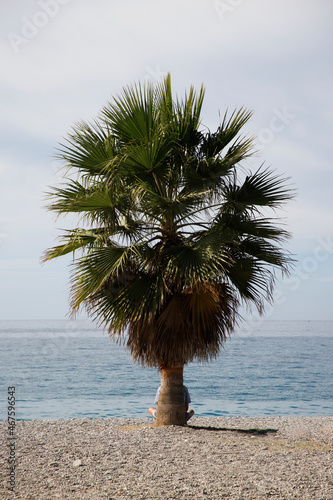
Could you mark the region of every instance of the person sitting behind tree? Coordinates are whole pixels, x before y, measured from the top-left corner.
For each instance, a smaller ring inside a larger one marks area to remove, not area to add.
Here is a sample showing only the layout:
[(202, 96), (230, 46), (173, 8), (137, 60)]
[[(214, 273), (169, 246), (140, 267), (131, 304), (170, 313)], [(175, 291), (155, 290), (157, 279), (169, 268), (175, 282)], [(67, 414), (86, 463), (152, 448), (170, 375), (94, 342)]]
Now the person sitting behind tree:
[[(184, 393), (184, 397), (186, 416), (186, 421), (187, 421), (194, 415), (194, 411), (192, 409), (188, 412), (189, 404), (190, 402), (191, 404), (191, 400), (189, 392), (186, 386), (183, 386)], [(155, 419), (157, 415), (157, 409), (153, 407), (150, 407), (148, 411)], [(157, 391), (155, 398), (154, 404), (158, 404), (159, 397), (161, 388), (161, 386), (160, 386)]]

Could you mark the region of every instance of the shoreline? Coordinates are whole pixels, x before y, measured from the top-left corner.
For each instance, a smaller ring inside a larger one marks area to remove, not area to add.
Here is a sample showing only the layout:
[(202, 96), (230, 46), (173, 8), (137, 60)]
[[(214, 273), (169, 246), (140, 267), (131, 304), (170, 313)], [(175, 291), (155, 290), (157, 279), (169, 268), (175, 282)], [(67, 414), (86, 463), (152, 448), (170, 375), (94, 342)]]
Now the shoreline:
[[(202, 417), (194, 416), (185, 427), (153, 427), (151, 418), (95, 418), (60, 420), (43, 420), (17, 421), (15, 428), (15, 499), (48, 500), (58, 499), (102, 500), (134, 498), (138, 500), (175, 499), (215, 500), (225, 498), (232, 500), (278, 499), (333, 500), (333, 417)], [(13, 498), (14, 494), (7, 487), (9, 472), (8, 468), (1, 471), (0, 496), (4, 500)], [(1, 458), (4, 463), (8, 462), (10, 450), (6, 444), (8, 421), (0, 422), (2, 439)]]

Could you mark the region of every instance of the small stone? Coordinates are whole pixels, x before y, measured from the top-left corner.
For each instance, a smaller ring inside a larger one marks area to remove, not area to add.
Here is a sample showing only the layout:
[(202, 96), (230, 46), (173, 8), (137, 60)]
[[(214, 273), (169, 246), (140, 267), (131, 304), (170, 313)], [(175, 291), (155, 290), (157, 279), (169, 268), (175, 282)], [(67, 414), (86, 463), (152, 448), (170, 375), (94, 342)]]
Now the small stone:
[(78, 467), (82, 465), (82, 461), (79, 459), (78, 459), (74, 461), (73, 464), (74, 467)]

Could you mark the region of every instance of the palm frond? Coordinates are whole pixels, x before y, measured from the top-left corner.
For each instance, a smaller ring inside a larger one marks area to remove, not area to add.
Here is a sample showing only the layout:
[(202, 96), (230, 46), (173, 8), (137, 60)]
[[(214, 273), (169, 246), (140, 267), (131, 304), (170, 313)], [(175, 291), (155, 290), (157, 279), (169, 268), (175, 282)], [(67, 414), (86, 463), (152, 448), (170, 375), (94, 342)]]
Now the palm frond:
[(75, 262), (72, 274), (72, 286), (71, 290), (72, 298), (72, 307), (75, 311), (86, 300), (100, 288), (102, 287), (112, 274), (118, 275), (126, 270), (126, 266), (133, 266), (138, 267), (139, 261), (139, 269), (144, 269), (149, 263), (152, 256), (152, 252), (146, 244), (136, 245), (126, 247), (117, 246), (97, 248)]
[(101, 174), (105, 168), (117, 156), (117, 149), (114, 137), (108, 133), (107, 129), (100, 125), (97, 121), (93, 124), (82, 122), (78, 123), (73, 129), (72, 133), (68, 137), (65, 143), (60, 145), (59, 152), (57, 157), (64, 161), (67, 166), (83, 174), (95, 177)]
[(62, 244), (51, 248), (44, 252), (42, 260), (43, 262), (71, 253), (74, 255), (77, 250), (90, 250), (96, 247), (102, 247), (110, 245), (111, 241), (105, 228), (100, 228), (92, 230), (88, 230), (80, 228), (78, 228), (71, 230), (65, 230), (65, 234), (61, 238)]
[(85, 212), (109, 209), (113, 207), (115, 202), (109, 189), (103, 183), (99, 183), (92, 186), (86, 187), (81, 183), (71, 179), (67, 180), (66, 188), (56, 187), (51, 194), (50, 192), (48, 197), (57, 200), (47, 207), (50, 211), (54, 211), (64, 213)]
[(252, 111), (241, 108), (238, 110), (234, 110), (228, 119), (228, 109), (226, 111), (222, 122), (215, 133), (208, 132), (203, 138), (201, 148), (201, 153), (204, 157), (208, 157), (214, 158), (221, 153), (223, 149), (227, 147), (237, 136), (243, 127), (253, 115)]
[(259, 168), (253, 175), (248, 175), (240, 186), (232, 182), (225, 186), (224, 191), (225, 197), (230, 207), (234, 208), (238, 211), (243, 211), (247, 209), (255, 209), (258, 207), (263, 207), (276, 208), (280, 206), (285, 202), (293, 198), (294, 194), (292, 190), (286, 184), (286, 178), (276, 175), (271, 170)]

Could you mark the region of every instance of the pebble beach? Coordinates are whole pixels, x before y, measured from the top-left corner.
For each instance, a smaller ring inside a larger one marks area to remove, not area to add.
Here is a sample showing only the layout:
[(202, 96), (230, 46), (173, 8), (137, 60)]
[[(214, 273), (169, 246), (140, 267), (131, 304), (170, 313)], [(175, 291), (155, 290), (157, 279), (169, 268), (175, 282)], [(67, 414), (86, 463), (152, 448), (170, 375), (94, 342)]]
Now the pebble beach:
[(272, 499), (333, 500), (333, 417), (268, 417), (258, 418), (236, 417), (198, 417), (194, 416), (185, 427), (170, 426), (157, 428), (152, 426), (152, 419), (86, 419), (17, 421), (15, 428), (15, 458), (15, 473), (11, 475), (14, 491), (9, 490), (9, 470), (8, 421), (1, 422), (1, 460), (5, 465), (1, 470), (0, 499), (10, 499), (41, 500), (115, 500), (122, 499), (153, 500), (157, 499), (174, 500), (182, 499), (205, 500), (222, 499), (237, 500)]

